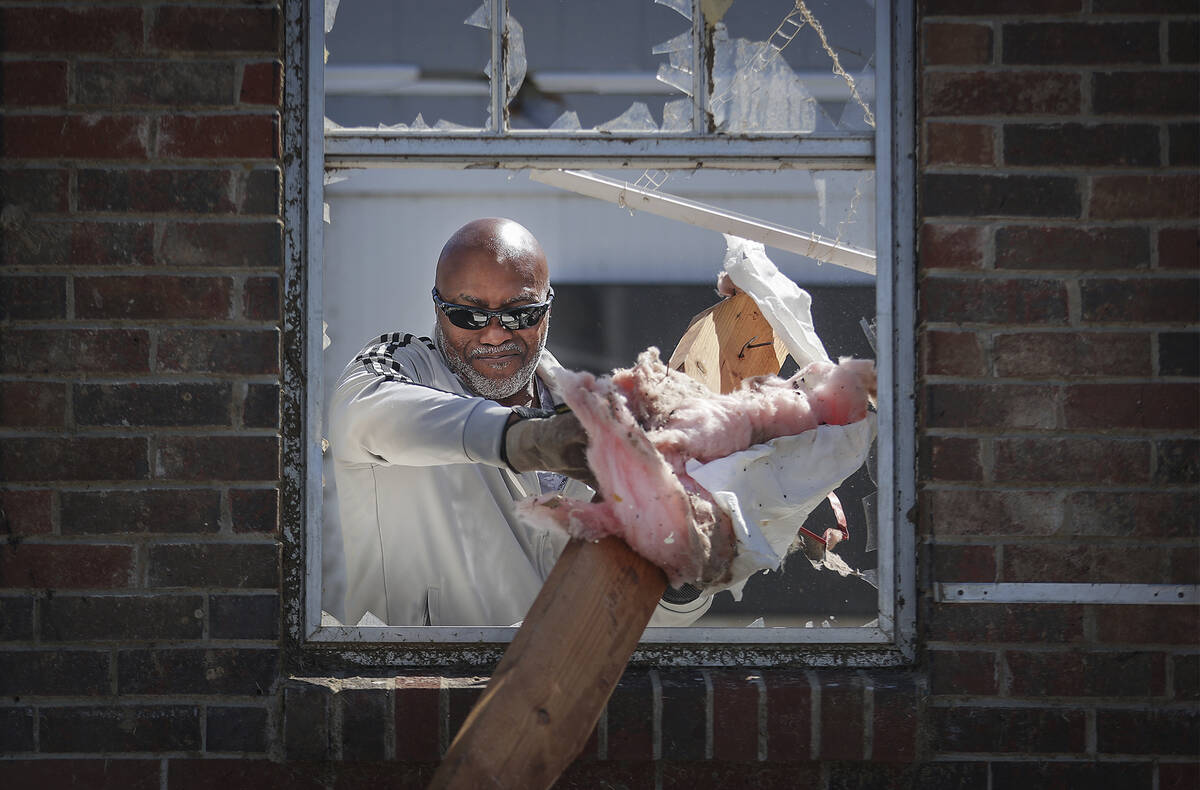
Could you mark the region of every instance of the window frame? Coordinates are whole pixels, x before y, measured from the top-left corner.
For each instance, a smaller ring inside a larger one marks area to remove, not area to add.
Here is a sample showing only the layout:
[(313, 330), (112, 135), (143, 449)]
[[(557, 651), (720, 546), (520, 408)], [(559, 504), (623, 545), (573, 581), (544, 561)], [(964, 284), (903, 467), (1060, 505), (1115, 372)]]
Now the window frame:
[[(514, 132), (413, 134), (324, 128), (324, 0), (285, 0), (285, 73), (283, 147), (285, 279), (283, 297), (281, 530), (284, 572), (282, 609), (291, 665), (303, 668), (474, 665), (497, 662), (517, 629), (506, 627), (363, 627), (321, 624), (321, 615), (322, 331), (323, 186), (326, 167), (458, 166), (597, 168), (619, 166), (670, 168), (701, 160), (708, 167), (875, 169), (876, 251), (881, 275), (876, 278), (879, 392), (892, 394), (879, 400), (878, 547), (881, 562), (878, 627), (802, 629), (660, 628), (638, 646), (632, 665), (797, 665), (888, 666), (909, 663), (914, 656), (916, 451), (915, 390), (915, 301), (914, 12), (911, 0), (878, 0), (875, 62), (889, 67), (876, 69), (876, 129), (872, 140), (855, 133), (803, 137), (768, 134), (738, 137), (671, 133), (652, 136)], [(494, 11), (507, 0), (491, 0)], [(891, 572), (881, 572), (886, 558)]]

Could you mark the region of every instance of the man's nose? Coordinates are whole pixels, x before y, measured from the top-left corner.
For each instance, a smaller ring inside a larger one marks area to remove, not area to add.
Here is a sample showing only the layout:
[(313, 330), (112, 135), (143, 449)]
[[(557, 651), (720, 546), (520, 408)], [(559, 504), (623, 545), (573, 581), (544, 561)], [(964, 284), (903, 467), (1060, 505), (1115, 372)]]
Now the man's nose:
[(498, 316), (490, 316), (488, 323), (484, 328), (480, 330), (480, 342), (489, 345), (498, 345), (507, 341), (512, 337), (512, 331), (503, 327)]

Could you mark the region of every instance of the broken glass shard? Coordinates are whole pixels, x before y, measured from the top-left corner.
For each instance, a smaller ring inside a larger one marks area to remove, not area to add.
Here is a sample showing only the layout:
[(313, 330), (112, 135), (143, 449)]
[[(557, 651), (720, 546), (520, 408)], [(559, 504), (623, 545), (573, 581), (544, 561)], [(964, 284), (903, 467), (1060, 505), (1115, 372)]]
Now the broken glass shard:
[(771, 56), (768, 42), (729, 37), (724, 25), (718, 22), (712, 34), (714, 48), (711, 110), (717, 130), (728, 132), (771, 131), (808, 133), (816, 129), (816, 100), (802, 81), (784, 59)]
[(574, 111), (565, 111), (556, 119), (550, 127), (551, 130), (560, 131), (573, 131), (580, 130), (581, 126), (578, 114)]
[(325, 33), (329, 33), (333, 28), (340, 1), (341, 0), (325, 0), (324, 13), (324, 29)]
[(691, 0), (654, 0), (656, 4), (665, 6), (675, 11), (689, 21), (692, 19), (692, 7)]
[(634, 102), (625, 112), (613, 119), (597, 126), (598, 130), (613, 132), (646, 131), (657, 131), (658, 127), (646, 104), (642, 102)]
[(662, 131), (687, 131), (692, 129), (693, 113), (693, 102), (688, 99), (679, 99), (666, 102), (664, 106)]

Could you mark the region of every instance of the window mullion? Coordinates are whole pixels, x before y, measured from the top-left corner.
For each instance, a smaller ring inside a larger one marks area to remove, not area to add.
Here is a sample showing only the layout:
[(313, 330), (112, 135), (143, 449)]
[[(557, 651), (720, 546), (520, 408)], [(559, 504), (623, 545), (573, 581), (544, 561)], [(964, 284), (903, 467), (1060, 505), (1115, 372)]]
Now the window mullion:
[(708, 54), (708, 36), (703, 13), (703, 0), (692, 0), (692, 71), (693, 131), (697, 134), (706, 134), (710, 132), (709, 115), (707, 111), (707, 100), (709, 89)]
[(497, 135), (504, 135), (507, 130), (507, 72), (508, 64), (507, 41), (507, 0), (487, 0), (490, 4), (491, 62), (489, 131)]

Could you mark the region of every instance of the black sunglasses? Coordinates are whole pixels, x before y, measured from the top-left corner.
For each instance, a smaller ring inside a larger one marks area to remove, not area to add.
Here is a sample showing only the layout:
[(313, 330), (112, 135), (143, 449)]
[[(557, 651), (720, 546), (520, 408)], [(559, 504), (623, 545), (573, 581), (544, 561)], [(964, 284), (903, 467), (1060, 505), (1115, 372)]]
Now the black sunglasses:
[(486, 327), (493, 316), (497, 317), (501, 326), (505, 329), (512, 331), (530, 328), (538, 323), (549, 309), (554, 297), (554, 289), (550, 288), (545, 302), (521, 306), (503, 310), (491, 310), (445, 302), (434, 287), (432, 293), (433, 299), (436, 305), (455, 327), (472, 330), (480, 330)]

